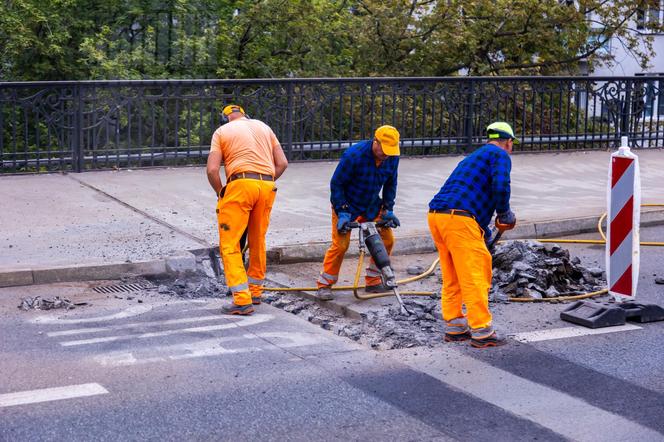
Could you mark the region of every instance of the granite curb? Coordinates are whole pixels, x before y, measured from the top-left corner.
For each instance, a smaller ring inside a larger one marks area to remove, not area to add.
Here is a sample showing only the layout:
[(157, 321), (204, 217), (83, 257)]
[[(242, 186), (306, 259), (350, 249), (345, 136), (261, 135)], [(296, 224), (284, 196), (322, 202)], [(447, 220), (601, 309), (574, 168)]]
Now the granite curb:
[[(196, 255), (210, 249), (197, 249), (158, 259), (133, 262), (90, 264), (66, 266), (0, 269), (0, 287), (5, 287), (52, 283), (110, 279), (118, 279), (129, 276), (151, 276), (180, 273), (196, 270)], [(591, 216), (557, 220), (541, 221), (520, 224), (513, 230), (505, 234), (504, 239), (548, 238), (596, 231), (599, 216)], [(326, 250), (330, 245), (330, 241), (322, 241), (273, 247), (267, 251), (268, 264), (285, 264), (303, 262), (322, 261)], [(398, 255), (435, 252), (435, 247), (427, 231), (397, 238), (393, 253)], [(641, 226), (664, 225), (664, 210), (646, 210), (641, 213)], [(356, 256), (358, 252), (357, 247), (350, 246), (348, 256)], [(346, 314), (347, 306), (338, 306), (339, 313)], [(310, 294), (311, 299), (315, 299), (314, 295)]]

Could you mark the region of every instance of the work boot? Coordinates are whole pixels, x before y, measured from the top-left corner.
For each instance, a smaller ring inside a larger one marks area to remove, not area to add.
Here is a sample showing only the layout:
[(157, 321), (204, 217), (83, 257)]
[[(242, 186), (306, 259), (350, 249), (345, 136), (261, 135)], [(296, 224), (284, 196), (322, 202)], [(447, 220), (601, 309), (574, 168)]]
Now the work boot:
[(317, 292), (317, 296), (319, 300), (328, 301), (334, 299), (334, 296), (332, 291), (331, 286), (323, 286), (318, 288)]
[(365, 292), (370, 293), (381, 293), (392, 292), (392, 288), (385, 285), (381, 283), (382, 284), (367, 286), (365, 288)]
[(470, 331), (464, 331), (466, 332), (458, 333), (452, 333), (446, 332), (444, 336), (444, 341), (447, 342), (460, 342), (469, 340), (472, 337)]
[(470, 345), (475, 348), (483, 348), (496, 347), (504, 345), (507, 343), (507, 339), (498, 336), (495, 330), (492, 334), (484, 338), (476, 339), (478, 338), (471, 338)]
[(258, 296), (252, 296), (252, 304), (255, 305), (260, 305), (261, 303), (261, 297), (260, 295)]
[(252, 304), (244, 305), (239, 305), (232, 303), (221, 307), (221, 313), (229, 315), (250, 315), (254, 312), (254, 308)]

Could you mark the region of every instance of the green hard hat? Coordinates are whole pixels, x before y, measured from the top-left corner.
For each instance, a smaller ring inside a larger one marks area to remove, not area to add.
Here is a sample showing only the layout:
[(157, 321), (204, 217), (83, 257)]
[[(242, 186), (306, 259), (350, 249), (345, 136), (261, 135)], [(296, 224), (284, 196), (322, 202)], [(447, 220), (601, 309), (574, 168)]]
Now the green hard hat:
[(487, 127), (487, 134), (489, 139), (510, 139), (514, 140), (514, 143), (518, 143), (519, 141), (515, 136), (512, 127), (508, 123), (504, 122), (494, 122)]

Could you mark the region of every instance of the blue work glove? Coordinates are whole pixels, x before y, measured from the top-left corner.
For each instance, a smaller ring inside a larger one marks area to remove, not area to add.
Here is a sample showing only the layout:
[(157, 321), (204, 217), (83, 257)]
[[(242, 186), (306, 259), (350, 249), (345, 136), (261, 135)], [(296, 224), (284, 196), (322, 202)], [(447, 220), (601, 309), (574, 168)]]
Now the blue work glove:
[(399, 219), (395, 216), (393, 211), (389, 210), (387, 210), (382, 214), (381, 219), (386, 222), (390, 223), (394, 227), (399, 227), (400, 223)]
[(338, 214), (337, 229), (340, 233), (345, 233), (348, 229), (348, 225), (351, 221), (351, 214), (347, 212), (339, 212)]
[(514, 213), (510, 210), (502, 213), (498, 213), (496, 219), (496, 227), (503, 230), (509, 230), (514, 228), (516, 223), (516, 218)]

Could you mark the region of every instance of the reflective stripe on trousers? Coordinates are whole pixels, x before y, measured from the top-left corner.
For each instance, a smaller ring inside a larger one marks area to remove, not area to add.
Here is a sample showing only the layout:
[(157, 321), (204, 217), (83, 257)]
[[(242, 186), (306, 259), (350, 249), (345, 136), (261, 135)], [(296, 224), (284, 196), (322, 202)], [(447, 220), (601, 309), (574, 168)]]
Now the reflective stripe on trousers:
[(473, 336), (491, 327), (492, 318), (488, 304), (488, 294), (491, 286), (492, 274), (492, 258), (485, 245), (483, 231), (474, 219), (458, 215), (429, 213), (428, 222), (431, 233), (439, 254), (443, 281), (441, 296), (443, 318), (446, 322), (450, 322), (454, 319), (464, 317), (462, 307), (465, 303), (467, 313), (466, 318)]
[[(268, 227), (271, 210), (276, 196), (276, 188), (274, 182), (249, 179), (241, 179), (230, 182), (226, 187), (226, 191), (223, 198), (218, 200), (217, 206), (220, 243), (220, 252), (224, 266), (224, 270), (227, 286), (239, 288), (233, 291), (235, 305), (246, 305), (251, 304), (251, 296), (257, 297), (261, 295), (266, 268), (265, 237)], [(249, 269), (245, 270), (239, 243), (246, 228), (248, 232), (249, 254)]]
[[(338, 216), (334, 210), (332, 210), (332, 243), (330, 247), (326, 252), (323, 265), (323, 270), (317, 282), (318, 287), (326, 286), (332, 284), (324, 282), (323, 275), (327, 275), (325, 279), (330, 280), (334, 279), (333, 283), (337, 281), (341, 265), (350, 243), (351, 233), (338, 233), (337, 228)], [(378, 231), (389, 255), (390, 255), (394, 244), (394, 237), (391, 228), (379, 228)], [(367, 271), (365, 279), (365, 284), (369, 286), (381, 284), (380, 271), (377, 275), (371, 276)], [(372, 258), (369, 265), (376, 269)], [(380, 215), (374, 220), (375, 221), (380, 220)]]
[(336, 283), (338, 279), (338, 276), (330, 275), (326, 273), (322, 272), (321, 272), (318, 279), (317, 283), (319, 287), (332, 285)]
[(445, 321), (445, 332), (452, 335), (465, 333), (469, 331), (468, 325), (467, 321), (465, 317), (461, 317), (459, 318), (455, 318), (449, 321)]

